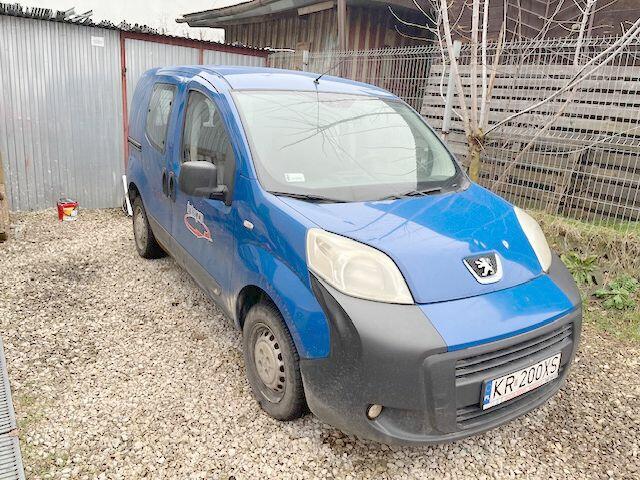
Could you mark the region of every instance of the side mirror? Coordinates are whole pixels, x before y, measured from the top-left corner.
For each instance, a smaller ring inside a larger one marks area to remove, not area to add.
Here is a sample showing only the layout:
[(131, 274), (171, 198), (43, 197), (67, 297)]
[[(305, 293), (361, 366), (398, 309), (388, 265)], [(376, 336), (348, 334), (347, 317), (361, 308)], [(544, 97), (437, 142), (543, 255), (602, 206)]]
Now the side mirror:
[(179, 187), (186, 195), (204, 197), (214, 199), (225, 200), (227, 189), (225, 186), (219, 186), (217, 181), (218, 177), (217, 168), (214, 164), (204, 161), (190, 161), (182, 164), (179, 176)]

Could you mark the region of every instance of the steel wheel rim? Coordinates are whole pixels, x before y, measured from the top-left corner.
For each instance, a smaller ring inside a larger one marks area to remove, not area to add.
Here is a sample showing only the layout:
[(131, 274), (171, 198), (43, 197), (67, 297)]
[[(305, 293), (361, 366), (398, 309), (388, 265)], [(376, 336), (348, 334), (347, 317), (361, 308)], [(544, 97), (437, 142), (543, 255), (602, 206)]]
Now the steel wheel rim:
[(147, 232), (146, 227), (143, 216), (142, 208), (138, 206), (136, 209), (134, 217), (134, 232), (135, 240), (137, 245), (140, 250), (144, 250), (146, 244), (147, 238)]
[(253, 354), (254, 366), (261, 385), (260, 389), (264, 396), (271, 402), (276, 403), (280, 401), (284, 396), (286, 381), (285, 369), (282, 351), (277, 339), (269, 327), (263, 324), (259, 324), (254, 331)]

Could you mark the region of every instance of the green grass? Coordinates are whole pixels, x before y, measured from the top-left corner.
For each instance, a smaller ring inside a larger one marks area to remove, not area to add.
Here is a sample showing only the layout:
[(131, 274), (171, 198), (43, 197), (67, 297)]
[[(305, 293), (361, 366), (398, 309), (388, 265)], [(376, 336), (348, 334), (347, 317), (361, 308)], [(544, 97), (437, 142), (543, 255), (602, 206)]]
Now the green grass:
[(600, 330), (611, 334), (620, 339), (635, 342), (640, 342), (640, 313), (637, 309), (633, 311), (621, 311), (606, 309), (602, 308), (599, 301), (595, 301), (590, 298), (586, 298), (584, 305), (584, 322), (593, 325)]
[(31, 442), (27, 442), (27, 437), (34, 435), (37, 431), (40, 423), (47, 420), (43, 412), (42, 405), (36, 397), (29, 394), (20, 394), (14, 396), (14, 407), (16, 411), (18, 419), (18, 430), (20, 442), (21, 455), (29, 478), (53, 478), (56, 472), (69, 463), (69, 456), (66, 452), (48, 451), (44, 448), (42, 444), (35, 445)]
[(37, 399), (35, 397), (28, 394), (14, 395), (14, 408), (18, 414), (18, 427), (21, 433), (29, 432), (30, 428), (38, 423), (44, 418), (39, 407)]
[(557, 235), (568, 236), (570, 240), (572, 237), (583, 238), (587, 238), (593, 241), (630, 241), (637, 242), (640, 246), (640, 222), (597, 221), (595, 222), (589, 222), (553, 215), (539, 211), (529, 211), (551, 235)]
[[(608, 297), (601, 294), (599, 298), (595, 295), (597, 291), (607, 290), (616, 285), (616, 280), (628, 276), (638, 279), (640, 270), (640, 223), (604, 222), (591, 223), (533, 211), (533, 215), (540, 223), (553, 249), (574, 265), (570, 266), (577, 278), (584, 301), (584, 322), (625, 341), (640, 342), (640, 291), (632, 292), (627, 308), (620, 310), (605, 306)], [(591, 285), (584, 281), (585, 275), (598, 281), (599, 285)], [(595, 258), (595, 266), (586, 265), (591, 258)]]
[[(631, 233), (640, 234), (640, 222), (625, 222), (613, 220), (599, 220), (592, 222), (587, 222), (585, 221), (567, 218), (562, 218), (563, 222), (576, 228), (584, 230), (589, 230), (594, 228), (598, 229), (599, 228), (607, 229), (613, 232), (624, 233), (622, 234)], [(544, 215), (552, 216), (548, 214), (541, 214)]]

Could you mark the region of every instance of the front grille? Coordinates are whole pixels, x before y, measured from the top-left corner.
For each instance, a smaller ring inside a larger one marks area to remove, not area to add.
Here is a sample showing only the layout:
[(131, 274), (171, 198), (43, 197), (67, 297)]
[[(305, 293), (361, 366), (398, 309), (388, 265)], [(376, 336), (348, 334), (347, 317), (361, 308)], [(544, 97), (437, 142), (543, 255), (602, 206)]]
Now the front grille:
[(572, 324), (566, 324), (555, 330), (529, 340), (498, 350), (462, 359), (457, 360), (455, 370), (456, 380), (460, 379), (505, 366), (544, 351), (553, 349), (566, 339), (571, 337), (572, 331)]
[[(455, 368), (456, 384), (456, 390), (473, 379), (478, 382), (495, 377), (498, 369), (501, 375), (510, 370), (509, 366), (513, 364), (514, 370), (521, 367), (524, 359), (533, 356), (544, 359), (546, 351), (550, 357), (561, 349), (571, 340), (573, 325), (569, 323), (551, 331), (528, 340), (497, 350), (457, 360)], [(547, 394), (559, 380), (555, 380), (543, 386), (485, 411), (480, 406), (480, 389), (478, 385), (475, 403), (458, 408), (456, 412), (456, 422), (461, 429), (468, 428), (480, 421), (487, 421), (491, 419), (508, 413), (509, 407), (516, 406), (524, 402), (534, 402)], [(564, 365), (560, 369), (560, 378), (564, 369)]]

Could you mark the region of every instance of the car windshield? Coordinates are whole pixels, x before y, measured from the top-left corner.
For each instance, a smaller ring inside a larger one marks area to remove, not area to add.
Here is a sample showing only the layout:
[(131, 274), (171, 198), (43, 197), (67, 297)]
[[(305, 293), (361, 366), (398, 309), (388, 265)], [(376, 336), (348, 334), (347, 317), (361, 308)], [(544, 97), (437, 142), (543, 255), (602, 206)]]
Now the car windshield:
[(265, 189), (274, 193), (303, 199), (345, 202), (375, 200), (434, 193), (457, 187), (461, 173), (451, 155), (434, 133), (412, 109), (400, 101), (369, 96), (346, 94), (290, 91), (241, 91), (234, 94), (251, 147), (259, 179)]

